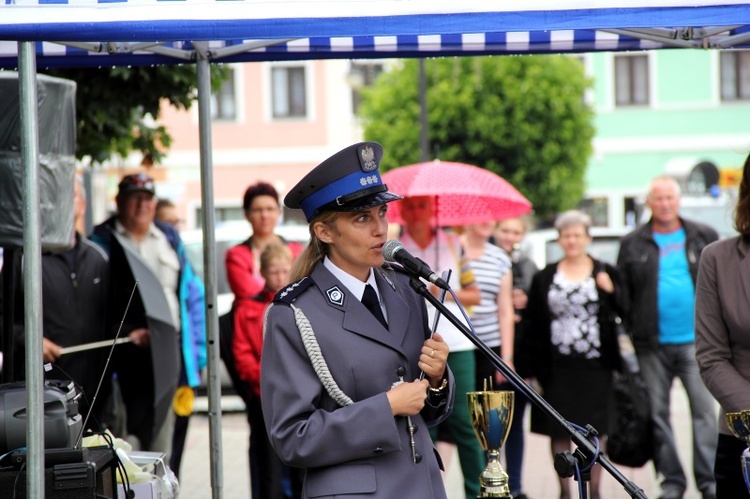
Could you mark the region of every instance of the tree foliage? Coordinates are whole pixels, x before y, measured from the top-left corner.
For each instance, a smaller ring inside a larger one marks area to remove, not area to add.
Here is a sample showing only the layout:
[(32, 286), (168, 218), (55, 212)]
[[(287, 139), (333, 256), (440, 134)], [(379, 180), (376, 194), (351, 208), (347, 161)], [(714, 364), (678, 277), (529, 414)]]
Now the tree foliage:
[[(584, 91), (589, 85), (579, 60), (563, 56), (504, 56), (496, 57), (426, 59), (429, 142), (432, 155), (442, 160), (463, 162), (483, 167), (500, 175), (521, 191), (533, 204), (537, 216), (548, 217), (560, 211), (574, 207), (581, 199), (584, 189), (584, 175), (593, 136), (593, 112), (584, 101)], [(365, 120), (365, 139), (379, 141), (384, 147), (383, 171), (394, 167), (420, 162), (419, 140), (418, 60), (407, 60), (398, 68), (382, 74), (372, 87), (363, 89), (361, 116)]]
[[(188, 109), (196, 99), (197, 93), (196, 65), (176, 65), (171, 66), (51, 69), (43, 73), (77, 82), (76, 101), (77, 136), (76, 155), (80, 160), (88, 156), (93, 163), (102, 163), (116, 153), (124, 158), (132, 151), (140, 151), (144, 156), (144, 164), (159, 163), (171, 144), (171, 138), (164, 126), (157, 123), (163, 98), (179, 109)], [(212, 88), (218, 88), (228, 72), (220, 66), (212, 65), (211, 70)]]

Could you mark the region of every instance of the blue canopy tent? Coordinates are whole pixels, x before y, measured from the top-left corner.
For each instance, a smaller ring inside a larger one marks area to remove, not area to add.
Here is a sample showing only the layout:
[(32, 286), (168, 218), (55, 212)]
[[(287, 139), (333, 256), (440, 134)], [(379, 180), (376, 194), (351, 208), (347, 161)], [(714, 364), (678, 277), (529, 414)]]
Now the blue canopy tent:
[(0, 8), (0, 68), (17, 68), (16, 41), (35, 41), (38, 67), (158, 64), (197, 59), (199, 50), (193, 42), (206, 42), (206, 58), (228, 62), (336, 58), (367, 58), (444, 56), (658, 49), (671, 47), (714, 48), (745, 47), (750, 43), (750, 6), (747, 2), (707, 0), (568, 1), (534, 0), (515, 6), (506, 2), (431, 0), (315, 1), (223, 0), (102, 0), (98, 3), (80, 0), (7, 0)]
[[(36, 312), (41, 306), (41, 271), (38, 199), (38, 157), (35, 82), (36, 67), (66, 66), (83, 67), (162, 64), (196, 61), (198, 70), (201, 169), (209, 350), (209, 400), (213, 497), (222, 497), (220, 419), (216, 298), (216, 272), (214, 248), (213, 191), (208, 63), (339, 58), (379, 58), (638, 50), (669, 48), (733, 48), (750, 46), (750, 2), (734, 0), (529, 0), (523, 3), (482, 0), (233, 0), (6, 0), (0, 6), (0, 68), (20, 70), (25, 202), (24, 252), (27, 256), (25, 330), (37, 332), (27, 336), (27, 354), (41, 351), (41, 330)], [(41, 401), (41, 359), (31, 355), (27, 360), (29, 430), (28, 497), (42, 497), (44, 488)]]

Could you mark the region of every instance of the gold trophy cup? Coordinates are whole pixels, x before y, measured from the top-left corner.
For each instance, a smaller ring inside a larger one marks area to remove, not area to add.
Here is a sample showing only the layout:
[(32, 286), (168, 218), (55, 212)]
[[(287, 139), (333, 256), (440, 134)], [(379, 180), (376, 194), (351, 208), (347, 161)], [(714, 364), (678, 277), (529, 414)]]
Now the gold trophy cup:
[(499, 462), (499, 452), (505, 442), (511, 426), (514, 406), (514, 391), (487, 391), (467, 392), (470, 417), (476, 434), (482, 447), (488, 454), (488, 464), (480, 476), (480, 491), (479, 498), (505, 498), (512, 499), (508, 483), (508, 476)]
[[(739, 412), (727, 413), (725, 418), (731, 432), (739, 439), (745, 441), (750, 447), (750, 410), (746, 410)], [(743, 475), (746, 487), (750, 492), (750, 449), (746, 448), (740, 456)]]

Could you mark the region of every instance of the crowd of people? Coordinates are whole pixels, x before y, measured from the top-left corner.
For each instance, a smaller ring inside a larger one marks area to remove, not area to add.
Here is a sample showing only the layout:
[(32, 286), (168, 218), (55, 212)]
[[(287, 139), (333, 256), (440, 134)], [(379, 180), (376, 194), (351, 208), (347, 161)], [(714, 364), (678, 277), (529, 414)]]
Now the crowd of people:
[[(589, 254), (591, 218), (577, 210), (562, 213), (554, 220), (563, 257), (541, 269), (519, 251), (529, 220), (520, 217), (448, 228), (437, 225), (432, 196), (402, 198), (384, 185), (378, 169), (384, 150), (375, 142), (352, 145), (323, 161), (286, 194), (285, 207), (303, 210), (311, 237), (306, 247), (275, 235), (281, 212), (280, 196), (271, 184), (262, 181), (247, 187), (242, 205), (253, 236), (227, 251), (224, 266), (235, 301), (221, 324), (231, 346), (222, 353), (248, 410), (251, 497), (266, 499), (310, 497), (445, 497), (444, 475), (455, 445), (467, 499), (477, 497), (487, 458), (473, 429), (466, 393), (492, 388), (515, 391), (513, 423), (503, 450), (509, 492), (515, 499), (528, 499), (523, 484), (526, 398), (458, 328), (445, 319), (432, 331), (436, 310), (410, 288), (408, 271), (385, 261), (389, 204), (398, 202), (403, 223), (397, 236), (404, 249), (445, 277), (454, 293), (445, 294), (445, 306), (462, 321), (464, 308), (477, 337), (541, 394), (568, 422), (595, 427), (603, 453), (615, 418), (613, 378), (622, 368), (617, 333), (620, 318), (631, 335), (649, 398), (653, 424), (653, 468), (659, 480), (660, 499), (682, 499), (688, 487), (671, 425), (670, 390), (678, 377), (687, 395), (691, 411), (694, 483), (704, 499), (749, 497), (739, 458), (746, 444), (731, 434), (723, 415), (750, 409), (745, 310), (745, 257), (750, 251), (750, 156), (745, 164), (735, 216), (739, 236), (720, 241), (715, 229), (680, 216), (680, 185), (670, 177), (653, 178), (645, 195), (652, 219), (622, 238), (617, 262), (601, 262)], [(108, 428), (140, 449), (164, 452), (177, 475), (195, 391), (206, 363), (203, 286), (186, 257), (178, 232), (181, 222), (169, 200), (157, 201), (153, 179), (145, 174), (126, 175), (119, 184), (116, 214), (93, 229), (90, 239), (77, 232), (70, 251), (43, 255), (44, 361), (58, 368), (49, 375), (70, 377), (80, 385), (89, 405), (107, 356), (96, 350), (62, 356), (63, 347), (116, 337), (128, 338), (116, 351), (94, 408), (92, 429)], [(569, 433), (533, 405), (529, 430), (549, 437), (552, 455), (572, 450)], [(23, 377), (23, 313), (16, 315), (16, 377)], [(600, 498), (601, 466), (591, 468), (589, 497)], [(80, 182), (76, 182), (75, 218), (85, 214), (85, 198)], [(574, 496), (570, 478), (560, 478), (560, 499)], [(18, 288), (15, 308), (22, 310), (23, 291)], [(437, 297), (441, 290), (431, 283), (428, 290)]]

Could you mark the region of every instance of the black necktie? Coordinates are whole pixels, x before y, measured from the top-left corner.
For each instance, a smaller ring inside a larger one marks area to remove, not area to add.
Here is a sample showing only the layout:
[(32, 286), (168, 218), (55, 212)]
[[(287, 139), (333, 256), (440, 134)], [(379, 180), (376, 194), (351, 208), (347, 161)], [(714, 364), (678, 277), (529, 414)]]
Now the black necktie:
[(387, 330), (388, 326), (383, 314), (377, 295), (373, 287), (369, 284), (367, 284), (361, 301), (364, 306), (371, 312)]

